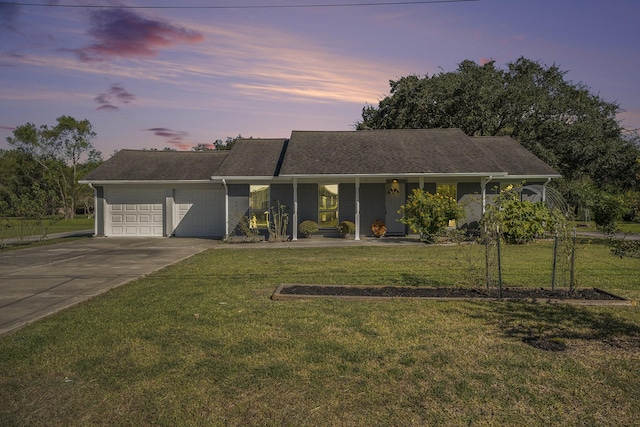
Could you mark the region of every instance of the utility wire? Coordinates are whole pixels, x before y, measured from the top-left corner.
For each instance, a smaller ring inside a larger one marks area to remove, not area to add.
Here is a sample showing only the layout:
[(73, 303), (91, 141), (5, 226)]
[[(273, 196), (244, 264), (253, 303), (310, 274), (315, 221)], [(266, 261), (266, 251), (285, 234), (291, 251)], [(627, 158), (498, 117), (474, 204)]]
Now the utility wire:
[(36, 3), (6, 2), (0, 2), (0, 6), (6, 5), (13, 6), (63, 8), (93, 8), (116, 9), (274, 9), (297, 8), (325, 8), (348, 7), (360, 7), (383, 6), (434, 4), (443, 3), (477, 2), (482, 0), (426, 0), (422, 1), (391, 1), (376, 3), (370, 2), (352, 3), (314, 4), (288, 5), (240, 5), (218, 6), (163, 6), (159, 5), (149, 6), (121, 5), (102, 5), (80, 4), (58, 4), (54, 3), (50, 4)]

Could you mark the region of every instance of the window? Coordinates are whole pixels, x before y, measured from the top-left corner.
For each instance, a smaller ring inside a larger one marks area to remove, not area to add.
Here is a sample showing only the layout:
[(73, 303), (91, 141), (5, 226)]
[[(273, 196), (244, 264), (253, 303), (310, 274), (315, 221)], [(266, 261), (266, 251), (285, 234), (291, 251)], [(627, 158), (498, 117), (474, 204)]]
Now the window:
[(259, 228), (268, 228), (267, 217), (269, 210), (269, 187), (266, 185), (250, 185), (249, 219), (251, 224), (255, 224)]
[(335, 228), (338, 224), (338, 184), (331, 184), (329, 185), (319, 185), (318, 192), (319, 219), (318, 224), (320, 228)]

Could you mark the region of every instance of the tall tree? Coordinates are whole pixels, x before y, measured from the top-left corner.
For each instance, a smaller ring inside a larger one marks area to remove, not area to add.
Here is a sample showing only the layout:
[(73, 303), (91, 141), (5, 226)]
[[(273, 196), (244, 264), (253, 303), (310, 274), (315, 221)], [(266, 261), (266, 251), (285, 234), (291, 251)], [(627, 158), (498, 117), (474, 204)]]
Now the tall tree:
[[(15, 203), (18, 198), (25, 198), (31, 200), (36, 200), (45, 194), (49, 196), (41, 205), (38, 214), (51, 214), (56, 205), (56, 198), (49, 187), (45, 171), (31, 154), (18, 150), (0, 150), (0, 217), (22, 216), (22, 209)], [(38, 189), (38, 197), (33, 193), (36, 188)]]
[(73, 218), (78, 201), (85, 190), (77, 181), (90, 170), (91, 165), (95, 165), (101, 161), (101, 153), (93, 147), (92, 142), (96, 135), (89, 121), (85, 120), (79, 121), (69, 116), (62, 116), (57, 119), (57, 125), (51, 128), (46, 125), (38, 127), (31, 123), (20, 126), (13, 131), (13, 137), (8, 137), (7, 142), (18, 150), (30, 154), (43, 169), (45, 173), (47, 184), (54, 190), (66, 218)]
[(470, 136), (485, 136), (508, 135), (519, 141), (527, 148), (559, 171), (568, 180), (588, 178), (600, 187), (613, 187), (624, 190), (638, 186), (640, 149), (637, 134), (626, 132), (615, 117), (620, 110), (618, 103), (608, 102), (590, 92), (586, 85), (565, 80), (566, 73), (554, 65), (550, 67), (521, 57), (503, 69), (498, 69), (493, 61), (480, 66), (469, 59), (460, 63), (457, 70), (424, 77), (412, 75), (390, 82), (390, 95), (381, 100), (378, 106), (364, 106), (361, 120), (357, 125), (357, 129), (434, 128), (458, 127)]

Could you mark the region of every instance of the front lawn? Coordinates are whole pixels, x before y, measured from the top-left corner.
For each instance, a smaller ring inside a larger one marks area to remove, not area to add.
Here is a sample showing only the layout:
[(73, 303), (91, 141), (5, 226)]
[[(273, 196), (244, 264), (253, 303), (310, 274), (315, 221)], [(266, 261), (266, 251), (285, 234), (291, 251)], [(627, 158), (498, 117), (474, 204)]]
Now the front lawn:
[[(623, 233), (640, 234), (640, 222), (624, 221), (618, 221), (617, 226), (618, 232)], [(577, 228), (578, 232), (583, 231), (598, 231), (596, 226), (594, 222), (575, 221), (574, 224)]]
[(43, 231), (44, 227), (42, 223), (46, 223), (46, 230), (48, 234), (73, 231), (89, 230), (94, 228), (94, 219), (82, 216), (67, 220), (63, 219), (55, 220), (48, 218), (42, 221), (24, 219), (4, 218), (0, 218), (0, 239), (7, 239), (19, 237), (21, 230), (31, 231), (30, 235), (41, 235)]
[[(289, 426), (504, 425), (537, 426), (560, 425), (633, 425), (640, 417), (640, 315), (636, 307), (585, 307), (515, 302), (455, 302), (412, 300), (373, 302), (334, 300), (272, 301), (269, 297), (279, 283), (435, 286), (478, 286), (483, 277), (484, 255), (483, 246), (356, 247), (317, 249), (287, 249), (284, 244), (231, 245), (205, 252), (0, 339), (0, 425), (118, 425)], [(602, 288), (629, 298), (640, 299), (640, 259), (613, 257), (605, 244), (581, 245), (578, 251), (576, 276), (580, 286)], [(504, 278), (506, 286), (549, 286), (551, 245), (544, 243), (505, 247)], [(531, 347), (521, 340), (535, 334), (566, 344), (566, 351), (550, 352)]]
[[(61, 242), (57, 239), (50, 239), (51, 234), (69, 232), (89, 230), (93, 230), (94, 226), (94, 219), (83, 216), (68, 220), (63, 219), (47, 218), (43, 220), (37, 220), (10, 218), (0, 218), (0, 250), (22, 249), (28, 247), (59, 243)], [(47, 240), (40, 240), (46, 234)], [(65, 241), (72, 240), (66, 237)]]

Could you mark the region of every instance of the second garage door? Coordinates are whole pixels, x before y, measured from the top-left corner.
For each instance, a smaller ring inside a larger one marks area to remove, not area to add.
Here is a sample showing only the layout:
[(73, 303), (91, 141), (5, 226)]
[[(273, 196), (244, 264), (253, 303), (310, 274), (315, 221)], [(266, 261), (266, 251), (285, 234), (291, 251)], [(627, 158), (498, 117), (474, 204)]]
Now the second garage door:
[(224, 189), (180, 189), (175, 191), (175, 200), (177, 225), (174, 232), (175, 236), (188, 237), (220, 237), (224, 235), (225, 223), (224, 198)]

